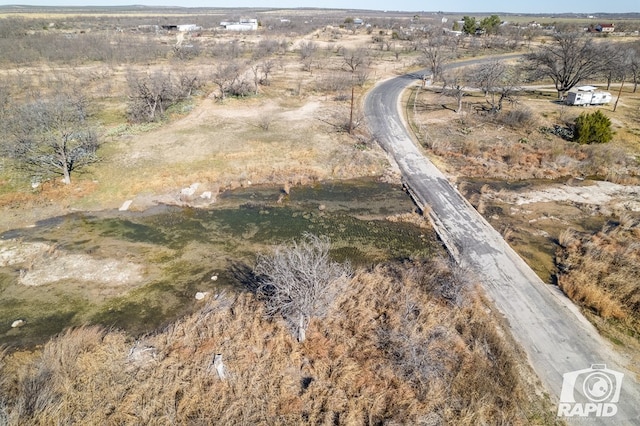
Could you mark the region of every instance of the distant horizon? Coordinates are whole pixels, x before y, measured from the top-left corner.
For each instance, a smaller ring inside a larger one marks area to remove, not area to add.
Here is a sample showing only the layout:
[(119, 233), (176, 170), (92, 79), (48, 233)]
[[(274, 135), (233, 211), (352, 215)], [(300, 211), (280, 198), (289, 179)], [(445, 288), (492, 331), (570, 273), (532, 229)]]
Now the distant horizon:
[(241, 9), (258, 9), (269, 10), (273, 9), (294, 10), (333, 10), (356, 11), (365, 11), (385, 13), (422, 13), (445, 14), (493, 14), (516, 15), (583, 15), (587, 16), (608, 15), (614, 14), (621, 15), (640, 14), (640, 11), (630, 12), (607, 12), (603, 11), (595, 12), (514, 12), (494, 10), (479, 10), (475, 11), (463, 10), (458, 11), (438, 10), (416, 10), (390, 9), (356, 8), (334, 7), (306, 6), (213, 6), (204, 6), (162, 5), (158, 4), (154, 5), (138, 4), (87, 4), (83, 5), (67, 4), (54, 5), (36, 4), (21, 4), (11, 3), (9, 4), (0, 4), (0, 8), (16, 7), (17, 8), (48, 8), (53, 9), (58, 8), (62, 9), (66, 8), (75, 9), (100, 8), (131, 8), (164, 9), (226, 9), (230, 10)]
[(229, 0), (198, 1), (194, 0), (140, 0), (132, 2), (123, 1), (115, 3), (111, 1), (101, 0), (29, 0), (25, 1), (0, 4), (0, 7), (120, 7), (199, 8), (222, 8), (227, 9), (248, 8), (271, 9), (319, 9), (362, 10), (400, 12), (458, 13), (538, 14), (582, 14), (587, 15), (640, 13), (640, 7), (636, 0), (613, 0), (606, 3), (607, 10), (600, 10), (603, 6), (602, 1), (592, 0), (539, 0), (535, 3), (515, 2), (503, 0), (488, 0), (481, 2), (470, 0), (438, 0), (426, 2), (422, 0), (398, 0), (391, 2), (384, 0), (356, 0), (346, 3), (342, 0), (262, 0), (260, 5), (256, 5), (257, 0), (236, 0), (233, 6), (229, 6)]

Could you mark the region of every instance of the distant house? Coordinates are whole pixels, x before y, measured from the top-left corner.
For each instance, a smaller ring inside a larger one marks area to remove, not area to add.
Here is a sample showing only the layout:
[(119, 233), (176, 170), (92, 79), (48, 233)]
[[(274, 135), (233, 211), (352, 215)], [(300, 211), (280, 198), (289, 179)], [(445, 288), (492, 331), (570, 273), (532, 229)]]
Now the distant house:
[(237, 22), (232, 22), (224, 21), (219, 24), (227, 30), (236, 31), (254, 31), (258, 29), (258, 19), (242, 19)]
[(565, 99), (565, 104), (570, 105), (584, 106), (591, 105), (602, 105), (607, 104), (611, 101), (612, 97), (609, 92), (602, 91), (598, 91), (596, 87), (592, 86), (582, 86), (571, 89), (568, 93)]
[(453, 36), (459, 37), (463, 35), (463, 32), (461, 31), (457, 31), (451, 30), (447, 28), (442, 28), (443, 34)]
[[(162, 25), (161, 28), (167, 31), (176, 31), (185, 32), (198, 31), (202, 28), (194, 24), (183, 24), (177, 25), (171, 24), (169, 25)], [(140, 29), (144, 26), (140, 26), (138, 28)], [(156, 28), (158, 27), (156, 26), (152, 26)], [(145, 26), (148, 27), (153, 27), (151, 26)]]
[(177, 30), (183, 32), (199, 31), (202, 28), (194, 24), (183, 24), (181, 25), (177, 25)]
[(612, 24), (598, 24), (594, 26), (593, 25), (588, 27), (587, 31), (593, 33), (613, 33), (615, 30), (615, 24), (611, 23)]
[(615, 26), (612, 22), (611, 24), (599, 24), (595, 26), (596, 31), (606, 33), (611, 33), (615, 31)]

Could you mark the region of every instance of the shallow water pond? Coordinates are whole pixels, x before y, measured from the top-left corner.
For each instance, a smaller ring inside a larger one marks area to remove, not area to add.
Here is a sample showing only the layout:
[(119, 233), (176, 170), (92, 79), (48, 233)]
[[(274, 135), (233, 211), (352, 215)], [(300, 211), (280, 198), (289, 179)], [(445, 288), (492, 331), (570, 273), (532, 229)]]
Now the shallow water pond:
[[(8, 231), (1, 235), (0, 243), (20, 245), (19, 249), (27, 251), (22, 260), (0, 266), (0, 343), (14, 346), (38, 344), (69, 326), (91, 323), (126, 329), (134, 334), (150, 332), (197, 308), (201, 302), (195, 300), (196, 291), (214, 293), (238, 289), (238, 283), (232, 271), (238, 267), (252, 267), (256, 253), (268, 251), (274, 245), (298, 238), (305, 232), (329, 236), (333, 243), (332, 256), (338, 260), (349, 260), (356, 266), (367, 266), (384, 260), (426, 256), (439, 249), (432, 231), (407, 222), (389, 221), (388, 217), (412, 212), (416, 207), (400, 186), (366, 180), (335, 183), (324, 183), (292, 189), (286, 197), (277, 187), (247, 188), (222, 194), (212, 209), (200, 209), (160, 206), (141, 212), (106, 211), (95, 213), (76, 213), (38, 223), (35, 227)], [(22, 328), (11, 328), (11, 323), (19, 318), (27, 322)]]

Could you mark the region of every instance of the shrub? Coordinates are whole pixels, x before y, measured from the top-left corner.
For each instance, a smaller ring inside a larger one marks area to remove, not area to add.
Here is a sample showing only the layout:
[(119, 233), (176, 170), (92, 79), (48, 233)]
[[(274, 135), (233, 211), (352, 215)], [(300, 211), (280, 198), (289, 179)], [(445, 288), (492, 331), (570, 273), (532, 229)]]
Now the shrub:
[(575, 120), (575, 127), (574, 140), (581, 144), (606, 143), (612, 140), (613, 136), (613, 132), (611, 128), (611, 120), (599, 110), (589, 114), (583, 113)]
[(342, 264), (332, 261), (329, 256), (330, 242), (328, 238), (305, 233), (302, 240), (291, 244), (278, 246), (272, 255), (259, 255), (254, 272), (261, 279), (257, 294), (265, 301), (267, 314), (272, 315), (281, 314), (296, 332), (300, 342), (305, 341), (305, 332), (311, 319), (324, 316), (352, 273), (349, 263)]
[(533, 112), (528, 108), (517, 108), (512, 110), (511, 110), (504, 113), (499, 116), (498, 121), (507, 126), (517, 128), (531, 125), (535, 120)]

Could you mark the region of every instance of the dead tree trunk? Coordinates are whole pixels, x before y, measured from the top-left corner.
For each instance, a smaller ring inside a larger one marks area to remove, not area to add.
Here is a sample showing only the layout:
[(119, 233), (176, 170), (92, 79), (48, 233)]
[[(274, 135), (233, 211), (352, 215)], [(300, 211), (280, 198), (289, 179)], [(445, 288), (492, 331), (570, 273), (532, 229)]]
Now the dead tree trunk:
[(300, 313), (298, 327), (298, 342), (300, 342), (301, 343), (305, 341), (306, 337), (305, 319), (305, 315), (302, 313)]
[(225, 372), (225, 368), (222, 359), (222, 354), (216, 354), (213, 359), (212, 364), (217, 373), (219, 379), (224, 380), (225, 380), (226, 377)]

